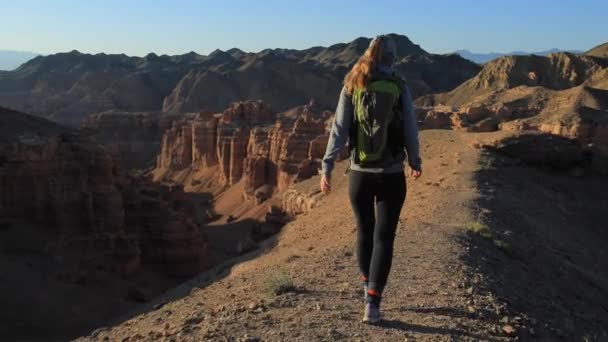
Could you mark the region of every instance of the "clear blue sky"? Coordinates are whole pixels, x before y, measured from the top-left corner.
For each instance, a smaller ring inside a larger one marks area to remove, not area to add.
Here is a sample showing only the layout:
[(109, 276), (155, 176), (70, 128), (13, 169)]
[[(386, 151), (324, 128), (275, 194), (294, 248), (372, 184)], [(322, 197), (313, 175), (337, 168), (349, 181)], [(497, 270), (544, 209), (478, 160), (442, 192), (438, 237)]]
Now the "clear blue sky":
[(247, 51), (258, 51), (268, 47), (303, 48), (349, 41), (357, 37), (393, 32), (404, 34), (430, 52), (443, 53), (465, 48), (477, 52), (525, 50), (534, 51), (555, 48), (586, 50), (600, 43), (608, 41), (608, 0), (578, 0), (574, 1), (548, 0), (428, 0), (424, 1), (388, 0), (347, 0), (343, 1), (319, 0), (198, 0), (120, 0), (0, 0), (0, 49), (27, 50), (46, 54), (76, 49), (85, 52), (123, 53), (140, 56), (152, 51), (161, 54), (179, 54), (191, 51), (206, 54), (217, 48), (226, 49), (237, 47)]

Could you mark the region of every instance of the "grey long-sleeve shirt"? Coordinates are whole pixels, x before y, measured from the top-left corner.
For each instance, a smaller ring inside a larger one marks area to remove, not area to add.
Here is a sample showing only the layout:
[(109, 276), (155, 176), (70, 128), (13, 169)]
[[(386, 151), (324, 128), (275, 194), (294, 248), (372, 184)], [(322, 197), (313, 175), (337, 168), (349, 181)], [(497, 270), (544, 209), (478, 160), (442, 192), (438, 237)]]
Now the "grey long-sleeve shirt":
[[(347, 94), (345, 88), (343, 88), (340, 95), (325, 154), (322, 163), (322, 172), (325, 174), (331, 174), (334, 166), (334, 162), (339, 152), (346, 143), (349, 137), (349, 133), (353, 120), (354, 110), (352, 101), (352, 97)], [(409, 166), (415, 170), (421, 170), (421, 161), (419, 151), (418, 129), (416, 123), (416, 118), (411, 94), (407, 86), (404, 86), (401, 97), (403, 110), (401, 112), (404, 116), (403, 121), (404, 125), (405, 149), (407, 153)], [(352, 157), (350, 168), (358, 171), (378, 173), (393, 173), (403, 171), (404, 167), (403, 162), (401, 161), (387, 167), (379, 168), (364, 168), (356, 164)], [(391, 72), (390, 68), (380, 69), (381, 72)]]

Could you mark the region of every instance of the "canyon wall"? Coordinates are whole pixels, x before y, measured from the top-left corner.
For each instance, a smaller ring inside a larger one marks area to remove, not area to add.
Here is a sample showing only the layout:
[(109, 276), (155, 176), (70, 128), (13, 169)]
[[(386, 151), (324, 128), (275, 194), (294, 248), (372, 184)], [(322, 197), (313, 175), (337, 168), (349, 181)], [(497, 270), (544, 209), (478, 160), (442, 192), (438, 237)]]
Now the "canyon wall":
[(196, 172), (217, 165), (217, 181), (224, 186), (231, 186), (243, 180), (245, 197), (261, 203), (276, 191), (283, 191), (295, 182), (316, 175), (328, 140), (328, 124), (333, 113), (320, 110), (312, 103), (275, 115), (267, 104), (261, 101), (235, 102), (222, 113), (212, 114), (201, 113), (194, 118), (176, 122), (163, 134), (160, 153), (157, 159), (157, 169), (177, 171), (189, 168)]
[(126, 169), (146, 169), (154, 166), (160, 146), (162, 134), (168, 129), (175, 120), (181, 119), (186, 115), (169, 115), (159, 112), (127, 112), (114, 110), (105, 112), (91, 114), (83, 120), (81, 127), (84, 133), (102, 143), (115, 157), (120, 159), (121, 165)]
[(110, 153), (87, 137), (38, 118), (0, 108), (2, 126), (0, 144), (0, 216), (16, 229), (23, 220), (37, 225), (40, 234), (51, 236), (43, 252), (55, 257), (72, 260), (83, 265), (128, 275), (143, 269), (153, 269), (169, 275), (180, 276), (194, 275), (207, 267), (207, 241), (200, 229), (200, 224), (192, 219), (194, 210), (180, 187), (167, 188), (144, 179), (126, 176)]

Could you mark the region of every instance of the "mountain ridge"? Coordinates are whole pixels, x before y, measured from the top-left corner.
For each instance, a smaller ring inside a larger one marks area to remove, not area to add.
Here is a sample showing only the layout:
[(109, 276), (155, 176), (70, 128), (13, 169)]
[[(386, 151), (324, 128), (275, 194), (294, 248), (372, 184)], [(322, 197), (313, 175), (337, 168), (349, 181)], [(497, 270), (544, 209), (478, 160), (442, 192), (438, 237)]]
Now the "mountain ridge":
[(456, 50), (454, 53), (458, 54), (462, 57), (470, 60), (477, 63), (482, 64), (489, 62), (493, 60), (504, 56), (521, 55), (534, 55), (545, 56), (552, 53), (565, 52), (575, 53), (579, 54), (584, 52), (582, 50), (568, 49), (550, 48), (552, 49), (537, 51), (530, 52), (522, 51), (500, 52), (489, 52), (485, 53), (475, 52), (465, 49)]
[[(367, 47), (371, 39), (361, 37), (347, 43), (340, 43), (325, 47), (312, 47), (304, 50), (284, 49), (266, 49), (256, 53), (245, 52), (236, 48), (223, 51), (218, 49), (206, 56), (192, 52), (175, 56), (149, 54), (144, 57), (131, 57), (124, 54), (85, 54), (75, 51), (34, 58), (13, 71), (0, 72), (0, 105), (49, 118), (60, 123), (78, 126), (87, 114), (109, 110), (136, 111), (168, 111), (173, 113), (222, 110), (232, 102), (259, 99), (272, 104), (277, 110), (284, 110), (307, 103), (312, 99), (326, 109), (333, 109), (345, 74)], [(396, 40), (401, 59), (395, 68), (406, 77), (415, 96), (452, 89), (478, 72), (480, 68), (473, 63), (457, 56), (430, 54), (404, 35), (390, 34)]]
[(599, 45), (591, 49), (585, 53), (587, 55), (602, 58), (608, 58), (608, 42)]

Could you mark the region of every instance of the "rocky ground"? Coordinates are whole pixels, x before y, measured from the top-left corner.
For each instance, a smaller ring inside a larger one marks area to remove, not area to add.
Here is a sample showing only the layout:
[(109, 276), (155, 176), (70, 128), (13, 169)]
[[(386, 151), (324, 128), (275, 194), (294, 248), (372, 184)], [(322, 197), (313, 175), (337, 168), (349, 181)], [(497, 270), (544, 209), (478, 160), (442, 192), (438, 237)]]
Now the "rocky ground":
[[(605, 327), (608, 321), (603, 244), (607, 235), (597, 226), (606, 219), (600, 208), (606, 202), (600, 195), (586, 196), (592, 189), (601, 190), (605, 182), (590, 175), (578, 176), (540, 170), (496, 157), (490, 157), (478, 147), (505, 133), (474, 134), (449, 131), (424, 131), (422, 141), (425, 174), (419, 181), (408, 180), (408, 197), (402, 214), (395, 247), (394, 265), (383, 305), (385, 321), (375, 326), (361, 324), (363, 304), (354, 251), (355, 231), (346, 191), (347, 178), (341, 174), (344, 164), (338, 166), (334, 178), (334, 191), (286, 226), (278, 237), (270, 240), (260, 249), (242, 257), (244, 262), (218, 266), (80, 340), (117, 341), (157, 340), (174, 341), (332, 341), (336, 340), (385, 341), (428, 341), (577, 340), (600, 341), (608, 338)], [(300, 193), (316, 198), (318, 177), (295, 185)], [(272, 293), (283, 287), (286, 293)]]

